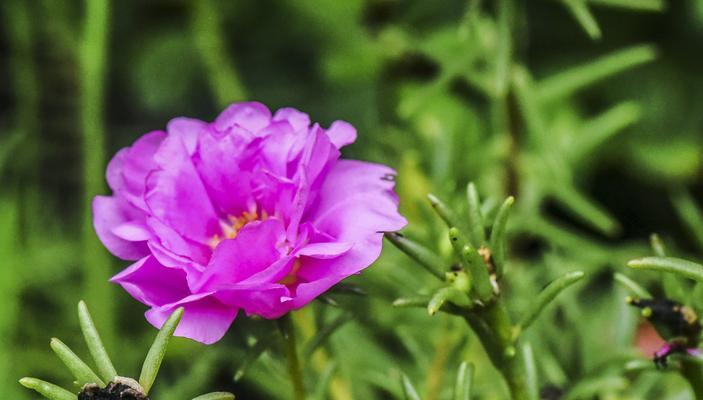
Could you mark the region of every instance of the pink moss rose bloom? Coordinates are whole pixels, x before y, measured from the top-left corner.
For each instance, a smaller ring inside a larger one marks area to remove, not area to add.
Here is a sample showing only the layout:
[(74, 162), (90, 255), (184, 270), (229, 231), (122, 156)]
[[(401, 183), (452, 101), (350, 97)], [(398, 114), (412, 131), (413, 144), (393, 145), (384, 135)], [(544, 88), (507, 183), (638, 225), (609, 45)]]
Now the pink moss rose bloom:
[(348, 276), (358, 273), (377, 259), (381, 252), (383, 232), (400, 230), (407, 222), (397, 211), (398, 198), (393, 191), (394, 171), (387, 166), (352, 160), (340, 160), (340, 148), (356, 140), (356, 129), (348, 123), (336, 120), (327, 130), (311, 123), (308, 115), (291, 108), (280, 109), (273, 115), (263, 104), (252, 102), (232, 104), (211, 123), (189, 118), (175, 118), (168, 123), (166, 131), (155, 131), (145, 134), (130, 147), (120, 150), (107, 167), (107, 178), (113, 196), (96, 196), (93, 203), (94, 227), (103, 244), (117, 257), (136, 262), (111, 279), (149, 308), (145, 316), (153, 326), (160, 327), (174, 309), (183, 306), (186, 312), (175, 334), (209, 344), (222, 338), (241, 308), (248, 315), (275, 318), (303, 306)]

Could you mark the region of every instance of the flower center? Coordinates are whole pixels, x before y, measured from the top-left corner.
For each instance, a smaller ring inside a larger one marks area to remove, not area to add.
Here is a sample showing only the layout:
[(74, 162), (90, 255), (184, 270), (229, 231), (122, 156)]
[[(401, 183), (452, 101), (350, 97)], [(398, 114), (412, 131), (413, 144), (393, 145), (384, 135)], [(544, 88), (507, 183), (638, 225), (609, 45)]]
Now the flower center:
[(219, 221), (222, 232), (223, 233), (214, 235), (208, 242), (208, 244), (213, 251), (221, 241), (228, 239), (234, 239), (240, 230), (249, 223), (255, 221), (264, 221), (268, 219), (268, 213), (264, 210), (262, 210), (261, 215), (256, 211), (251, 212), (245, 211), (238, 217), (236, 217), (229, 215), (226, 220), (221, 220)]
[(299, 259), (296, 259), (290, 272), (282, 279), (277, 283), (279, 283), (287, 286), (290, 285), (296, 284), (298, 281), (297, 273), (301, 266), (301, 263)]

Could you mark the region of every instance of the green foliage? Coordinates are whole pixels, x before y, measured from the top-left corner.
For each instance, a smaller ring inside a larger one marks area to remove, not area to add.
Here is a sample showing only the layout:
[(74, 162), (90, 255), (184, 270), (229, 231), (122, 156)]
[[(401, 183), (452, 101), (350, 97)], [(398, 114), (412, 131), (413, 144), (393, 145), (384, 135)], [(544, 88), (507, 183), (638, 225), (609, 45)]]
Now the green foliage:
[(180, 321), (183, 314), (183, 308), (181, 307), (174, 311), (169, 318), (165, 321), (148, 352), (145, 360), (143, 364), (139, 378), (139, 383), (147, 395), (153, 384), (166, 352), (168, 344), (175, 331)]
[[(147, 397), (155, 380), (166, 352), (168, 343), (179, 323), (183, 314), (183, 307), (176, 309), (163, 324), (146, 356), (138, 382), (131, 378), (122, 377), (117, 374), (97, 332), (93, 321), (84, 302), (80, 301), (78, 307), (79, 318), (86, 342), (91, 351), (95, 362), (106, 372), (105, 381), (101, 380), (89, 366), (59, 339), (53, 338), (50, 343), (50, 347), (75, 378), (73, 392), (48, 382), (34, 378), (25, 377), (19, 380), (21, 385), (33, 390), (50, 400), (63, 400), (72, 399), (83, 395), (85, 391), (94, 388), (101, 390), (107, 388), (112, 384), (121, 384)], [(233, 394), (226, 392), (215, 392), (199, 396), (194, 400), (221, 400), (234, 399)], [(116, 392), (109, 395), (116, 396)]]

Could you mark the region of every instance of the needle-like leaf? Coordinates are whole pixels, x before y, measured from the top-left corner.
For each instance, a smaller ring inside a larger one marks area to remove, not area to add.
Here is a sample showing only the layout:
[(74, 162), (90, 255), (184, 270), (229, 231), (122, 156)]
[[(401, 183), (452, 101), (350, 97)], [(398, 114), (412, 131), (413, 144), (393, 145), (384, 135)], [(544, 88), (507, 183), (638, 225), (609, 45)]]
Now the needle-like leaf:
[(197, 397), (192, 400), (231, 400), (235, 399), (235, 397), (232, 393), (226, 392), (211, 392), (213, 393), (204, 394)]
[(48, 399), (53, 400), (76, 400), (77, 395), (66, 390), (54, 384), (34, 378), (25, 377), (19, 380), (19, 383), (26, 388), (34, 390)]
[(643, 269), (667, 272), (672, 273), (691, 279), (701, 282), (703, 282), (703, 265), (687, 260), (671, 257), (644, 257), (646, 258), (637, 259), (629, 261), (627, 265), (632, 268), (639, 269)]
[(566, 184), (556, 184), (552, 183), (550, 189), (551, 195), (559, 202), (574, 216), (589, 225), (607, 235), (615, 235), (620, 229), (618, 222), (606, 211), (598, 204), (573, 186)]
[(404, 399), (407, 400), (422, 400), (414, 387), (412, 383), (409, 379), (405, 374), (401, 374), (401, 382), (403, 391)]
[(689, 230), (699, 246), (699, 248), (703, 249), (703, 213), (699, 208), (688, 191), (679, 188), (672, 196), (672, 200), (675, 209), (679, 216), (679, 217)]
[(586, 159), (592, 154), (596, 148), (617, 134), (623, 132), (625, 128), (638, 121), (642, 114), (641, 106), (637, 103), (632, 101), (627, 101), (614, 106), (597, 116), (585, 122), (580, 129), (571, 150), (570, 161), (575, 162)]
[(334, 362), (329, 362), (320, 375), (315, 388), (312, 396), (312, 400), (324, 400), (328, 398), (327, 394), (332, 380), (337, 369), (337, 364)]
[(450, 241), (455, 251), (460, 258), (467, 269), (473, 283), (474, 291), (479, 300), (484, 302), (489, 300), (493, 295), (493, 288), (488, 271), (487, 267), (482, 256), (471, 246), (467, 242), (465, 238), (459, 229), (452, 227), (448, 233)]
[(234, 377), (234, 381), (237, 382), (243, 377), (250, 366), (265, 352), (272, 347), (276, 335), (270, 335), (268, 336), (260, 337), (257, 342), (247, 349), (245, 355), (241, 361), (241, 363), (235, 372)]
[(584, 273), (581, 271), (574, 271), (566, 274), (556, 279), (547, 285), (540, 293), (525, 313), (523, 318), (517, 327), (516, 332), (516, 337), (521, 332), (527, 329), (539, 316), (550, 303), (561, 293), (567, 288), (580, 280), (584, 277)]
[(445, 277), (443, 272), (444, 266), (442, 258), (423, 246), (397, 233), (389, 232), (384, 236), (400, 250), (416, 261), (434, 276), (443, 281)]
[(464, 361), (460, 365), (457, 374), (456, 381), (453, 394), (453, 400), (470, 400), (471, 396), (471, 392), (473, 380), (474, 368), (473, 364), (468, 363)]
[(492, 258), (495, 269), (496, 276), (501, 277), (504, 270), (506, 254), (506, 233), (507, 223), (510, 211), (515, 200), (514, 197), (510, 196), (504, 202), (498, 212), (495, 219), (491, 230), (490, 241), (490, 248), (492, 252)]
[(522, 354), (522, 358), (525, 372), (525, 379), (527, 383), (528, 399), (531, 400), (539, 400), (539, 386), (537, 372), (537, 367), (531, 345), (528, 342), (521, 346)]
[(471, 182), (467, 187), (468, 216), (469, 218), (469, 231), (471, 242), (476, 247), (482, 246), (485, 242), (485, 232), (483, 224), (483, 217), (481, 213), (481, 204), (479, 195), (475, 185)]
[(439, 289), (432, 297), (427, 306), (427, 310), (430, 316), (436, 314), (447, 301), (452, 303), (457, 306), (462, 307), (468, 307), (471, 305), (471, 301), (466, 294), (455, 288), (450, 286)]
[(86, 363), (81, 360), (71, 349), (60, 340), (56, 338), (52, 338), (50, 342), (50, 346), (54, 352), (61, 360), (70, 371), (75, 378), (79, 386), (91, 383), (97, 384), (100, 386), (104, 386), (105, 384)]
[(650, 235), (650, 245), (655, 255), (661, 257), (665, 257), (666, 255), (666, 249), (664, 244), (658, 234), (654, 233)]
[(487, 266), (482, 255), (477, 252), (473, 247), (468, 245), (458, 229), (450, 227), (449, 234), (450, 241), (463, 263), (467, 268), (472, 280), (475, 293), (479, 300), (485, 302), (492, 298), (494, 293)]
[(332, 334), (352, 319), (350, 313), (343, 313), (330, 323), (321, 328), (317, 332), (309, 341), (306, 346), (303, 354), (307, 360)]
[(430, 193), (427, 197), (431, 204), (434, 210), (441, 219), (445, 222), (448, 227), (458, 227), (465, 226), (465, 224), (461, 224), (458, 217), (456, 215), (447, 205), (434, 195)]
[(656, 49), (650, 45), (638, 45), (602, 56), (594, 60), (589, 60), (586, 64), (574, 67), (553, 75), (536, 84), (537, 96), (542, 101), (552, 101), (564, 98), (597, 82), (639, 65), (652, 61), (656, 58)]
[(393, 307), (406, 308), (419, 307), (424, 308), (426, 307), (430, 299), (428, 296), (416, 296), (418, 297), (406, 298), (399, 298), (393, 301)]
[(101, 377), (105, 382), (109, 382), (113, 380), (117, 373), (110, 359), (99, 335), (86, 305), (84, 301), (78, 302), (78, 313), (80, 325), (83, 334), (87, 345)]
[(165, 322), (159, 331), (151, 347), (148, 352), (142, 367), (141, 373), (139, 379), (139, 383), (144, 390), (145, 394), (148, 394), (158, 373), (161, 363), (166, 352), (169, 341), (177, 327), (183, 314), (184, 308), (178, 307)]
[(652, 295), (643, 287), (625, 275), (621, 273), (615, 273), (614, 276), (615, 281), (630, 291), (635, 295), (641, 298), (652, 298)]
[(601, 38), (601, 31), (595, 18), (591, 12), (585, 0), (562, 0), (562, 2), (572, 15), (582, 27), (591, 39), (597, 40)]
[(626, 9), (634, 11), (655, 12), (663, 11), (666, 7), (666, 0), (589, 0), (589, 2), (598, 5), (610, 7)]
[[(686, 295), (689, 290), (685, 284), (681, 281), (679, 277), (673, 274), (662, 272), (661, 282), (664, 289), (664, 292), (668, 298), (675, 299), (682, 299), (686, 298)], [(666, 247), (658, 234), (654, 233), (650, 235), (650, 245), (655, 255), (661, 257), (666, 257)], [(696, 287), (703, 285), (703, 282), (699, 282)]]

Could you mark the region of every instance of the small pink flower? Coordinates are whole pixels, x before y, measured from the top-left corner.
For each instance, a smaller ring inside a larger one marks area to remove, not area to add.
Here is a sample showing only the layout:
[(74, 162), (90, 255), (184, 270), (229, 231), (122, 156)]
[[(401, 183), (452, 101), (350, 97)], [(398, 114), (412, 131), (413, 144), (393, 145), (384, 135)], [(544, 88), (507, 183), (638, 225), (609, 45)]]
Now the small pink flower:
[(356, 129), (346, 122), (336, 121), (326, 130), (310, 122), (308, 115), (291, 108), (280, 109), (273, 116), (263, 104), (251, 102), (231, 105), (211, 123), (189, 118), (175, 118), (168, 123), (166, 131), (153, 131), (139, 138), (132, 146), (119, 151), (108, 165), (107, 178), (113, 196), (97, 196), (93, 201), (94, 227), (102, 242), (117, 257), (136, 262), (111, 279), (151, 309), (146, 312), (147, 321), (159, 328), (174, 309), (183, 306), (186, 312), (175, 334), (210, 344), (222, 338), (240, 309), (251, 315), (274, 319), (303, 306), (341, 280), (366, 268), (380, 256), (383, 232), (401, 229), (407, 222), (397, 211), (398, 198), (393, 191), (393, 170), (383, 165), (351, 160), (340, 160), (339, 148), (356, 140)]

